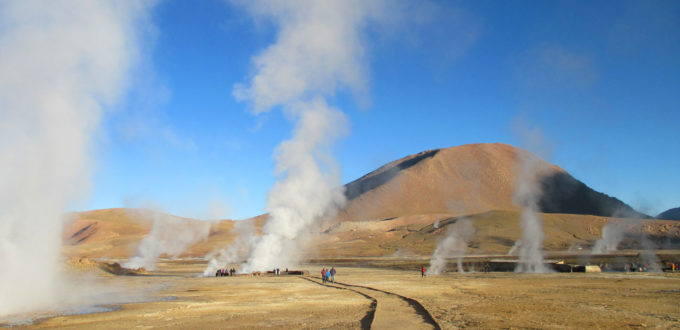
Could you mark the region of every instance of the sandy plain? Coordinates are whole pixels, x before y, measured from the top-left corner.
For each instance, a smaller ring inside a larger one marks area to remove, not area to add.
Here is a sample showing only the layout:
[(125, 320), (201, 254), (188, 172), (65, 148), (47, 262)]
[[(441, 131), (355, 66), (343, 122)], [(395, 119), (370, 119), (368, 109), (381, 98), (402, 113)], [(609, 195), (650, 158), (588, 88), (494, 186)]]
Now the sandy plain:
[(94, 274), (99, 284), (135, 293), (143, 293), (144, 298), (110, 305), (100, 304), (105, 311), (70, 315), (49, 315), (34, 319), (31, 324), (13, 325), (20, 328), (238, 328), (373, 328), (377, 329), (476, 328), (626, 328), (649, 327), (680, 328), (680, 273), (585, 273), (525, 274), (503, 273), (448, 273), (444, 275), (422, 277), (418, 271), (360, 267), (338, 267), (337, 283), (324, 285), (317, 274), (324, 265), (307, 265), (300, 268), (311, 271), (309, 276), (277, 276), (198, 277), (206, 264), (197, 260), (163, 261), (156, 270), (142, 276), (114, 276), (92, 267), (76, 271)]

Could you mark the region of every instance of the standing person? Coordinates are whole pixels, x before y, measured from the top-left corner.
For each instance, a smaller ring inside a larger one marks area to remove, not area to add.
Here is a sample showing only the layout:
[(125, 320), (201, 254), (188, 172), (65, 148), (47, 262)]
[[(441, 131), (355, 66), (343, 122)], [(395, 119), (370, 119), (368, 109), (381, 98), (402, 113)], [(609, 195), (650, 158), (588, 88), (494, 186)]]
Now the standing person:
[(334, 267), (332, 267), (330, 271), (331, 278), (331, 282), (334, 283), (335, 279), (335, 277), (336, 271)]
[(425, 275), (425, 267), (423, 266), (421, 266), (421, 277), (424, 277)]
[(321, 274), (323, 283), (327, 282), (326, 281), (326, 271), (325, 267), (323, 268), (322, 269)]
[(326, 272), (326, 281), (329, 281), (330, 279), (331, 273), (330, 269), (327, 269)]

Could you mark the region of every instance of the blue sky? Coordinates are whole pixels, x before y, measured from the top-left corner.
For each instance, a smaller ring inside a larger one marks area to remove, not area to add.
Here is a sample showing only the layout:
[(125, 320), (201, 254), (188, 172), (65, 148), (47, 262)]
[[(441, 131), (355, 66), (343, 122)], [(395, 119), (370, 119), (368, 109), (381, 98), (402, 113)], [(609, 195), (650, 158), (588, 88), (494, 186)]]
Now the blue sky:
[[(551, 151), (543, 156), (597, 190), (619, 198), (639, 210), (653, 215), (680, 204), (680, 135), (677, 128), (680, 121), (680, 1), (445, 1), (428, 3), (421, 20), (380, 27), (367, 26), (363, 38), (369, 87), (366, 101), (342, 89), (327, 101), (345, 112), (351, 123), (351, 133), (335, 145), (335, 154), (342, 169), (342, 182), (347, 183), (390, 161), (422, 150), (482, 142), (503, 142), (522, 147), (518, 124), (540, 129)], [(97, 167), (89, 200), (76, 206), (77, 210), (156, 204), (175, 214), (205, 218), (215, 213), (237, 219), (263, 213), (267, 192), (275, 182), (273, 153), (277, 145), (291, 136), (293, 125), (280, 110), (254, 115), (246, 102), (238, 102), (232, 94), (234, 84), (245, 82), (253, 70), (252, 59), (277, 39), (277, 26), (261, 19), (256, 21), (228, 1), (161, 1), (153, 10), (152, 32), (145, 42), (144, 60), (124, 101), (106, 113), (97, 138)]]

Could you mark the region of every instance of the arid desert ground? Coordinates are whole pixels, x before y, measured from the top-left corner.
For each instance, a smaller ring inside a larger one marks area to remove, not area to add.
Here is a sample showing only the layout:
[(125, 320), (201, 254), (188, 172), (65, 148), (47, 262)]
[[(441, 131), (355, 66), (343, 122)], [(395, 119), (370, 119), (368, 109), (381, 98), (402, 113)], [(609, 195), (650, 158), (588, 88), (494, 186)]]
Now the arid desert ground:
[(408, 270), (362, 267), (337, 267), (336, 283), (324, 285), (317, 274), (322, 267), (333, 265), (311, 264), (300, 266), (311, 274), (303, 276), (262, 276), (198, 277), (206, 264), (201, 260), (186, 259), (162, 261), (156, 270), (140, 276), (116, 276), (103, 271), (94, 263), (69, 266), (74, 275), (95, 277), (97, 283), (120, 291), (124, 299), (112, 305), (91, 306), (59, 315), (29, 315), (13, 324), (3, 323), (21, 328), (133, 328), (137, 327), (208, 328), (364, 328), (386, 329), (407, 328), (624, 328), (650, 327), (673, 328), (680, 325), (680, 273), (561, 273), (547, 274), (485, 273), (481, 272), (461, 273), (450, 272), (443, 275), (421, 277), (419, 269)]

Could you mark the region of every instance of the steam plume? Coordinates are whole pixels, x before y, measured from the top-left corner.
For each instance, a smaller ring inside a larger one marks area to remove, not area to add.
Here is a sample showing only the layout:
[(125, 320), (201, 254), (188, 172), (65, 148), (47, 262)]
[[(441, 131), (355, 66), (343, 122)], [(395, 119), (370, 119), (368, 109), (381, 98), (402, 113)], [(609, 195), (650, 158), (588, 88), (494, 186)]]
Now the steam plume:
[[(661, 271), (659, 258), (656, 255), (653, 250), (657, 248), (656, 244), (650, 240), (644, 227), (642, 219), (632, 218), (611, 219), (602, 229), (601, 238), (594, 244), (591, 254), (605, 254), (614, 252), (618, 250), (620, 245), (625, 239), (629, 239), (640, 245), (638, 246), (643, 250), (640, 254), (640, 262), (647, 265), (649, 271), (657, 272)], [(631, 213), (624, 213), (623, 216), (631, 216)]]
[(253, 240), (255, 229), (252, 222), (248, 221), (237, 221), (231, 231), (236, 234), (235, 241), (230, 245), (224, 248), (209, 254), (205, 258), (209, 260), (208, 265), (204, 270), (203, 276), (213, 276), (218, 269), (229, 269), (231, 265), (242, 262), (248, 255), (251, 244), (249, 240)]
[(628, 221), (610, 221), (605, 224), (602, 229), (601, 238), (597, 241), (592, 250), (592, 254), (598, 254), (609, 253), (617, 250), (618, 246), (623, 240), (625, 236), (627, 226), (633, 224)]
[(522, 243), (521, 239), (516, 241), (515, 242), (512, 247), (511, 247), (507, 253), (507, 255), (514, 255), (517, 250), (521, 245)]
[(146, 2), (95, 1), (19, 1), (0, 1), (0, 266), (0, 316), (47, 307), (61, 300), (56, 290), (62, 285), (58, 264), (62, 229), (62, 214), (88, 192), (90, 179), (92, 139), (104, 108), (114, 106), (125, 89), (130, 71), (138, 58), (137, 28), (145, 21), (150, 5)]
[(446, 270), (447, 258), (453, 256), (458, 256), (457, 268), (459, 272), (464, 272), (462, 265), (462, 257), (465, 253), (467, 249), (467, 243), (474, 233), (475, 231), (471, 221), (465, 218), (463, 218), (450, 225), (447, 230), (446, 237), (439, 243), (430, 260), (430, 266), (427, 272), (432, 275), (440, 274)]
[(306, 229), (320, 220), (331, 217), (345, 202), (338, 169), (330, 154), (331, 144), (348, 133), (348, 122), (342, 111), (327, 104), (326, 97), (333, 95), (339, 90), (346, 89), (361, 97), (368, 85), (364, 74), (365, 52), (361, 40), (361, 29), (381, 12), (382, 1), (263, 1), (240, 2), (251, 15), (271, 19), (279, 28), (276, 42), (253, 59), (255, 74), (248, 85), (239, 84), (234, 87), (234, 94), (237, 99), (251, 102), (255, 114), (265, 112), (280, 106), (296, 124), (293, 137), (279, 146), (276, 152), (276, 171), (279, 179), (269, 193), (266, 208), (269, 218), (263, 229), (263, 235), (254, 240), (249, 258), (239, 271), (261, 270), (287, 266), (297, 261), (298, 256), (295, 252), (304, 240)]
[(156, 262), (159, 257), (164, 254), (174, 257), (178, 257), (183, 252), (191, 245), (207, 238), (210, 233), (211, 223), (207, 221), (201, 221), (184, 219), (176, 217), (160, 212), (148, 210), (135, 210), (131, 212), (139, 213), (140, 216), (153, 219), (153, 226), (149, 234), (144, 237), (137, 249), (136, 255), (131, 258), (121, 266), (134, 269), (143, 267), (149, 270), (155, 269)]
[[(519, 251), (519, 258), (515, 272), (532, 273), (544, 273), (552, 271), (544, 264), (542, 247), (542, 243), (545, 237), (542, 227), (542, 220), (538, 211), (539, 209), (538, 204), (541, 194), (540, 180), (544, 171), (539, 158), (527, 152), (517, 154), (520, 168), (517, 180), (517, 187), (513, 196), (514, 202), (518, 205), (522, 206), (522, 212), (520, 216), (520, 225), (522, 229), (522, 237), (518, 247)], [(527, 135), (531, 142), (535, 142), (540, 137), (536, 131), (532, 136)]]

